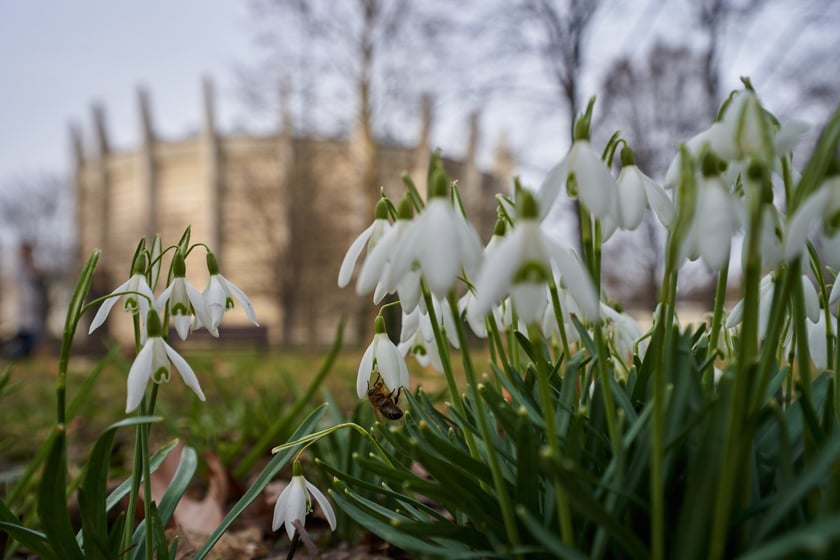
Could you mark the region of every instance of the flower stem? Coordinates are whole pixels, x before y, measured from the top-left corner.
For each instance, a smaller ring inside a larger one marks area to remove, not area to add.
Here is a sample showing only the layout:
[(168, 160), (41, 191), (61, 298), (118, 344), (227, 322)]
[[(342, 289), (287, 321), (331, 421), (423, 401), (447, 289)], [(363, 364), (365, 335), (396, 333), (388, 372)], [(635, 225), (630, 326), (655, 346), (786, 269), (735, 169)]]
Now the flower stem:
[[(543, 359), (536, 359), (536, 363), (538, 388), (542, 403), (543, 415), (546, 427), (546, 438), (550, 452), (554, 458), (559, 458), (561, 454), (556, 430), (555, 415), (555, 405), (549, 378), (551, 371), (548, 363)], [(558, 519), (564, 543), (570, 546), (574, 546), (574, 537), (571, 516), (571, 512), (566, 491), (559, 482), (555, 481), (554, 486)], [(533, 324), (528, 326), (530, 340), (536, 355), (542, 342), (538, 327)]]
[[(154, 533), (152, 529), (152, 500), (150, 461), (150, 447), (149, 443), (151, 426), (147, 424), (140, 426), (141, 430), (141, 457), (143, 477), (144, 493), (145, 544), (145, 553), (147, 560), (153, 560), (154, 556)], [(146, 414), (151, 415), (154, 411), (159, 384), (153, 382), (149, 401), (149, 405)]]
[(749, 224), (745, 241), (744, 253), (746, 257), (743, 280), (744, 303), (740, 345), (737, 360), (735, 381), (729, 406), (726, 432), (727, 436), (718, 473), (717, 490), (712, 523), (709, 558), (713, 559), (723, 557), (730, 521), (731, 506), (733, 501), (741, 502), (744, 491), (748, 486), (742, 476), (749, 476), (748, 469), (743, 468), (743, 461), (748, 455), (742, 445), (742, 441), (750, 441), (751, 437), (746, 432), (747, 401), (754, 378), (758, 345), (758, 321), (761, 262), (761, 202), (758, 196), (748, 196), (749, 212)]
[[(674, 318), (674, 302), (677, 276), (674, 265), (675, 259), (669, 258), (666, 263), (665, 273), (657, 323), (659, 334), (659, 355), (653, 373), (653, 393), (650, 490), (652, 506), (652, 524), (651, 528), (652, 556), (653, 560), (663, 560), (665, 556), (665, 508), (664, 483), (665, 421), (666, 378), (664, 373), (669, 370), (672, 353), (671, 346)], [(669, 256), (675, 254), (669, 251)]]
[[(431, 324), (436, 344), (438, 349), (448, 388), (455, 409), (462, 418), (467, 419), (465, 407), (457, 386), (452, 368), (448, 345), (444, 335), (441, 331), (431, 295), (425, 281), (421, 281), (421, 287), (423, 296)], [(471, 456), (477, 459), (480, 458), (474, 438), (470, 430), (463, 429), (464, 438), (470, 451)]]
[(551, 282), (549, 286), (549, 290), (551, 297), (552, 306), (560, 335), (564, 356), (564, 360), (570, 359), (570, 349), (564, 321), (562, 313), (562, 309), (560, 305), (558, 289), (555, 283)]
[[(729, 262), (728, 259), (719, 272), (716, 290), (709, 342), (709, 346), (707, 356), (710, 357), (717, 354), (720, 334), (723, 320), (723, 312), (727, 289)], [(710, 394), (714, 381), (714, 361), (711, 361), (703, 375), (703, 381), (707, 394)]]
[(500, 468), (496, 450), (491, 433), (484, 401), (479, 392), (479, 388), (476, 382), (471, 356), (468, 347), (469, 342), (466, 335), (464, 324), (456, 313), (457, 307), (454, 290), (450, 290), (448, 296), (449, 306), (452, 313), (461, 352), (463, 364), (468, 385), (473, 394), (476, 410), (476, 417), (487, 454), (487, 458), (492, 475), (495, 489), (509, 541), (513, 546), (518, 546), (520, 543), (514, 510), (507, 489), (505, 480)]

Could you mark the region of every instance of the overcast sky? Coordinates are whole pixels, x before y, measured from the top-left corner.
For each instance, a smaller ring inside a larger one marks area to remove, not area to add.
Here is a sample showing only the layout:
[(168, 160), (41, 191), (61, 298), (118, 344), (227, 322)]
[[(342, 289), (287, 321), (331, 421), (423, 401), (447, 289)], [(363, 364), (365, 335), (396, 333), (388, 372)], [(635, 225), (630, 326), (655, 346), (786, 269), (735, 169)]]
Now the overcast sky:
[[(43, 171), (67, 173), (70, 167), (68, 126), (76, 121), (89, 136), (91, 107), (94, 100), (104, 104), (111, 141), (118, 148), (134, 147), (138, 138), (136, 87), (143, 84), (151, 94), (152, 114), (156, 132), (167, 137), (179, 137), (197, 129), (201, 122), (201, 77), (212, 76), (217, 87), (217, 115), (223, 130), (255, 120), (249, 119), (237, 94), (236, 66), (256, 59), (247, 1), (147, 0), (140, 2), (118, 2), (111, 0), (8, 0), (0, 2), (0, 186), (19, 176), (31, 176)], [(644, 56), (644, 49), (656, 36), (684, 42), (692, 33), (679, 22), (687, 4), (683, 2), (616, 2), (600, 18), (597, 37), (590, 37), (587, 54), (591, 62), (607, 60), (617, 52)], [(743, 38), (726, 66), (724, 89), (738, 87), (737, 76), (749, 73), (760, 86), (763, 76), (756, 76), (757, 67), (774, 68), (763, 59), (756, 59), (757, 47), (774, 41), (773, 13), (738, 32)], [(545, 149), (545, 141), (530, 145), (537, 135), (522, 120), (510, 115), (496, 120), (497, 127), (506, 128), (516, 148), (533, 153), (559, 154), (556, 148)], [(596, 92), (603, 63), (588, 66), (596, 69), (585, 77), (583, 99)], [(461, 129), (469, 107), (456, 107), (457, 118), (441, 125), (438, 133)], [(485, 127), (487, 144), (494, 143), (497, 133)], [(776, 92), (763, 92), (765, 101), (771, 101)], [(459, 135), (449, 133), (447, 137), (452, 143)]]
[(116, 2), (112, 0), (80, 0), (66, 1), (28, 0), (0, 2), (0, 178), (0, 182), (42, 171), (69, 171), (69, 123), (78, 122), (89, 134), (91, 105), (96, 99), (105, 105), (111, 139), (119, 146), (129, 147), (136, 142), (137, 121), (136, 88), (142, 84), (151, 92), (153, 116), (157, 130), (166, 135), (180, 135), (201, 125), (200, 86), (201, 76), (212, 76), (216, 82), (221, 123), (229, 127), (236, 114), (236, 93), (231, 86), (234, 64), (247, 58), (251, 42), (247, 30), (247, 2), (187, 0), (145, 0), (141, 2)]

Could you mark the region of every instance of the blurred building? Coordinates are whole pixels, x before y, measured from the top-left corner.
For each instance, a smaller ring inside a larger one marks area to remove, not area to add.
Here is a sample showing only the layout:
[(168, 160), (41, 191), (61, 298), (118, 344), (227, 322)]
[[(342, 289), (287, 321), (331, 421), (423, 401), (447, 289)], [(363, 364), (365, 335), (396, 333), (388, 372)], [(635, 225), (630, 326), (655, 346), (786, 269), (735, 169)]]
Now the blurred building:
[[(263, 337), (273, 345), (320, 345), (331, 341), (341, 315), (350, 319), (344, 338), (349, 343), (361, 342), (365, 316), (372, 317), (370, 297), (358, 297), (352, 286), (338, 290), (336, 282), (340, 263), (351, 242), (372, 220), (372, 207), (381, 186), (396, 204), (405, 189), (400, 176), (407, 170), (423, 192), (430, 153), (431, 112), (427, 101), (418, 112), (420, 124), (416, 146), (378, 145), (376, 161), (378, 185), (359, 185), (358, 141), (352, 138), (318, 138), (295, 135), (288, 117), (282, 117), (278, 132), (270, 135), (222, 134), (216, 128), (211, 84), (204, 83), (204, 121), (201, 133), (182, 140), (168, 141), (155, 137), (147, 95), (141, 91), (138, 97), (142, 132), (140, 144), (131, 152), (111, 149), (101, 106), (93, 109), (94, 146), (84, 146), (78, 129), (73, 131), (80, 259), (85, 259), (95, 247), (103, 251), (94, 288), (100, 296), (127, 279), (138, 239), (160, 233), (165, 243), (175, 244), (188, 224), (192, 229), (192, 241), (209, 244), (218, 257), (224, 275), (248, 293), (256, 309), (260, 329), (251, 328), (242, 310), (230, 311), (221, 326), (239, 337)], [(498, 147), (492, 172), (482, 172), (477, 168), (478, 116), (468, 119), (469, 139), (463, 160), (443, 159), (451, 179), (457, 179), (470, 219), (485, 242), (491, 236), (496, 217), (494, 193), (509, 192), (513, 159), (503, 144)], [(206, 283), (207, 274), (203, 249), (198, 249), (187, 258), (188, 278), (201, 290)], [(131, 321), (110, 320), (107, 324), (116, 338), (131, 341)]]

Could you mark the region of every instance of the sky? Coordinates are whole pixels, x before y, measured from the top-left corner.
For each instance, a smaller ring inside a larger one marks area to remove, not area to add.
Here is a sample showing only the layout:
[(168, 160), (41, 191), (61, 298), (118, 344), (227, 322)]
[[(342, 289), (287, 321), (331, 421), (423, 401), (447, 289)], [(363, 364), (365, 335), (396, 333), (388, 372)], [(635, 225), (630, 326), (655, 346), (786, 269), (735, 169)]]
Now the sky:
[(198, 128), (201, 122), (201, 77), (208, 76), (216, 82), (218, 117), (223, 127), (234, 126), (237, 110), (237, 97), (232, 78), (237, 64), (247, 59), (252, 45), (248, 27), (247, 2), (194, 0), (126, 2), (107, 0), (74, 0), (70, 2), (31, 0), (0, 2), (0, 73), (3, 85), (0, 89), (0, 183), (46, 171), (64, 173), (71, 171), (69, 124), (78, 123), (89, 136), (92, 104), (97, 101), (104, 105), (108, 130), (116, 147), (129, 147), (136, 143), (138, 126), (136, 92), (138, 85), (149, 89), (155, 130), (164, 136), (178, 136)]
[[(237, 87), (236, 69), (260, 56), (254, 44), (254, 24), (247, 1), (222, 0), (211, 2), (197, 0), (118, 2), (111, 0), (38, 0), (0, 2), (0, 188), (19, 177), (31, 177), (43, 172), (68, 174), (71, 168), (69, 125), (79, 124), (90, 146), (92, 103), (104, 105), (110, 141), (117, 149), (134, 147), (139, 139), (136, 90), (141, 85), (150, 93), (153, 124), (158, 135), (170, 138), (187, 135), (201, 126), (201, 79), (208, 76), (215, 82), (217, 119), (223, 130), (259, 125), (245, 108)], [(616, 0), (608, 13), (600, 14), (599, 37), (592, 37), (586, 55), (592, 61), (607, 61), (618, 52), (640, 56), (656, 37), (681, 41), (692, 33), (679, 23), (686, 8), (685, 2), (637, 2)], [(486, 117), (484, 153), (489, 155), (501, 130), (505, 130), (521, 157), (521, 162), (538, 172), (547, 170), (567, 146), (556, 147), (542, 139), (547, 131), (537, 134), (515, 114)], [(730, 56), (723, 88), (738, 87), (738, 75), (751, 74), (761, 84), (763, 76), (754, 73), (774, 66), (755, 56), (756, 46), (771, 44), (776, 39), (772, 14), (738, 31), (740, 47)], [(438, 123), (438, 138), (448, 138), (450, 144), (465, 140), (464, 122), (471, 107), (454, 107), (448, 123)], [(584, 77), (584, 99), (596, 91), (603, 72), (598, 73), (598, 64), (589, 64), (597, 70)], [(775, 92), (766, 92), (765, 101), (772, 101)]]

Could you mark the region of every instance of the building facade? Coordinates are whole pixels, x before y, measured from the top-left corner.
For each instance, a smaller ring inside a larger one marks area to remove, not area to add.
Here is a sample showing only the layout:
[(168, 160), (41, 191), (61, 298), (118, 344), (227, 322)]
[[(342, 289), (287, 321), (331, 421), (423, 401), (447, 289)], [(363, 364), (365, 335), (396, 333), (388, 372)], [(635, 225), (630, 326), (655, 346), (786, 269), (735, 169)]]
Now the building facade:
[[(364, 325), (351, 319), (363, 317), (372, 306), (368, 298), (359, 298), (352, 287), (337, 289), (338, 268), (351, 241), (372, 221), (372, 205), (382, 187), (395, 203), (405, 190), (400, 176), (408, 171), (422, 191), (430, 153), (429, 140), (431, 117), (428, 101), (420, 112), (419, 140), (415, 146), (377, 145), (375, 161), (377, 185), (360, 185), (359, 150), (354, 139), (302, 137), (294, 134), (288, 118), (282, 119), (278, 132), (269, 135), (221, 134), (216, 127), (211, 84), (204, 82), (204, 123), (199, 134), (176, 141), (166, 141), (155, 136), (147, 95), (141, 91), (138, 97), (141, 128), (140, 143), (133, 151), (116, 151), (110, 147), (102, 108), (93, 108), (94, 146), (84, 146), (79, 131), (74, 130), (78, 239), (82, 260), (95, 248), (103, 250), (95, 288), (105, 293), (128, 277), (131, 258), (139, 239), (160, 233), (165, 243), (176, 243), (186, 227), (191, 226), (193, 242), (205, 242), (216, 253), (224, 275), (248, 293), (255, 307), (262, 335), (273, 345), (318, 346), (332, 341), (340, 316), (351, 318), (344, 340), (350, 343), (360, 343)], [(457, 179), (470, 219), (486, 242), (496, 220), (494, 193), (509, 192), (513, 156), (501, 145), (492, 172), (482, 172), (477, 168), (478, 116), (469, 118), (469, 140), (463, 160), (443, 159), (450, 178)], [(202, 249), (187, 258), (188, 277), (201, 289), (207, 276)], [(226, 316), (223, 326), (245, 329), (249, 322), (242, 311), (235, 309)], [(112, 336), (131, 341), (130, 321), (109, 321)]]

